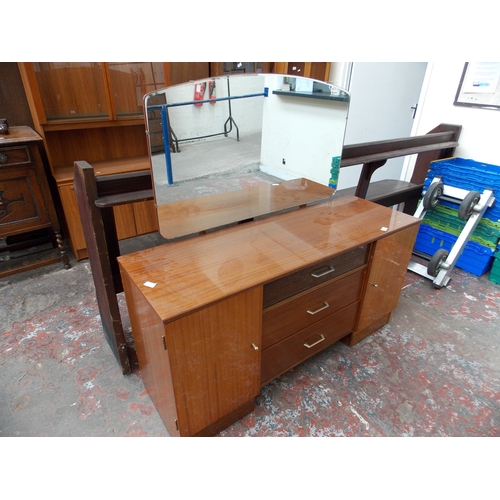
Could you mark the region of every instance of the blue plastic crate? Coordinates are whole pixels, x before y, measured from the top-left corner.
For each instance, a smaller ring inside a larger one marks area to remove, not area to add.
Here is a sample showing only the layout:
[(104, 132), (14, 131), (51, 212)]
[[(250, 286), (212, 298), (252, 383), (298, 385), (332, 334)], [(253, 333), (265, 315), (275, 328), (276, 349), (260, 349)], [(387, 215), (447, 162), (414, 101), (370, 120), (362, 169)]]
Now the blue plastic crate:
[[(475, 275), (480, 276), (490, 270), (493, 263), (495, 250), (471, 241), (468, 241), (461, 255), (457, 261), (456, 266), (465, 271)], [(440, 231), (427, 225), (421, 223), (415, 244), (414, 249), (419, 252), (432, 256), (438, 250), (443, 248), (450, 252), (458, 238), (448, 233)]]
[[(496, 198), (500, 198), (500, 166), (478, 162), (473, 160), (460, 158), (450, 158), (431, 162), (428, 174), (424, 182), (425, 188), (429, 186), (435, 176), (441, 176), (445, 185), (462, 189), (477, 191), (481, 193), (486, 189), (492, 189)], [(493, 206), (486, 210), (484, 217), (496, 222), (500, 220), (500, 200), (496, 200)], [(457, 208), (457, 205), (445, 202), (440, 202), (445, 206), (452, 208)]]

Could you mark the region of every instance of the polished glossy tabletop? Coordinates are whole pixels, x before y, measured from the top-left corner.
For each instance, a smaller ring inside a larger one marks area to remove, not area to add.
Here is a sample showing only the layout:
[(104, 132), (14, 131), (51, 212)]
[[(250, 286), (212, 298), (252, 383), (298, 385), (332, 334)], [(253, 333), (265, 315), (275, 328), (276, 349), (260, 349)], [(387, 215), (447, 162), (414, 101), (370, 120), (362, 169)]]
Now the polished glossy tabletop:
[(276, 279), (281, 276), (359, 246), (376, 240), (388, 234), (419, 223), (416, 218), (353, 196), (348, 196), (269, 217), (236, 226), (119, 257), (121, 270), (128, 273), (165, 323), (191, 311), (244, 290)]

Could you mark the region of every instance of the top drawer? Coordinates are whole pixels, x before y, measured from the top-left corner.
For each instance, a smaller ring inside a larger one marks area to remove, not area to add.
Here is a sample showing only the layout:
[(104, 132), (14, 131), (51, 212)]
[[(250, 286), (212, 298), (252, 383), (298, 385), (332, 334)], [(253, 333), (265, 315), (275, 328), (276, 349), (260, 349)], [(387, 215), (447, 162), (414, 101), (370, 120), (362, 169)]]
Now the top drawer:
[(263, 305), (264, 309), (283, 300), (317, 285), (325, 282), (363, 265), (367, 262), (368, 256), (369, 245), (364, 245), (353, 250), (326, 260), (269, 283), (264, 286), (264, 294)]
[(4, 166), (25, 165), (32, 163), (31, 157), (27, 146), (17, 146), (19, 147), (0, 148), (0, 168)]

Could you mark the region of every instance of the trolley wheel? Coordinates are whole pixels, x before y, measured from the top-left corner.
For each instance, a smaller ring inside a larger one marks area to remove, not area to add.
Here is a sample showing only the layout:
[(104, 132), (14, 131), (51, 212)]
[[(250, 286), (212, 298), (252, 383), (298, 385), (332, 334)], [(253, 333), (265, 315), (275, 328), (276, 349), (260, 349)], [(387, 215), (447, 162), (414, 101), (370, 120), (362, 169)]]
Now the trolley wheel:
[(439, 197), (442, 196), (444, 190), (444, 186), (442, 182), (438, 182), (436, 183), (432, 183), (429, 187), (424, 196), (423, 201), (423, 205), (425, 210), (433, 209), (437, 206), (439, 201)]
[(438, 249), (435, 253), (430, 260), (428, 264), (427, 271), (430, 276), (436, 277), (438, 274), (442, 265), (446, 260), (449, 254), (448, 250), (442, 249)]
[(479, 192), (475, 191), (470, 191), (464, 198), (460, 205), (458, 213), (458, 217), (462, 220), (467, 221), (472, 214), (475, 206), (479, 201), (481, 196)]

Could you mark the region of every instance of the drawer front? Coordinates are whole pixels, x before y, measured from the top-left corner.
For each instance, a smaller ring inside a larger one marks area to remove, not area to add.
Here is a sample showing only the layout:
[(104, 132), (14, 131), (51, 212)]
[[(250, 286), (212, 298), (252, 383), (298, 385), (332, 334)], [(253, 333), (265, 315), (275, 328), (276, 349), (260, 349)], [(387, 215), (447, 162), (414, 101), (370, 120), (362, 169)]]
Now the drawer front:
[(19, 147), (5, 148), (0, 148), (0, 168), (7, 166), (24, 165), (28, 165), (32, 163), (32, 160), (27, 146), (23, 146)]
[(292, 274), (269, 283), (264, 286), (264, 296), (263, 305), (264, 309), (283, 300), (306, 290), (310, 288), (335, 278), (366, 263), (368, 258), (369, 244), (326, 260)]
[(364, 274), (364, 268), (345, 277), (326, 284), (276, 306), (266, 310), (263, 315), (263, 350), (298, 331), (306, 328), (352, 303), (359, 300)]
[(355, 302), (334, 314), (286, 339), (262, 351), (261, 364), (261, 384), (265, 384), (278, 376), (352, 332), (355, 325), (359, 302)]

